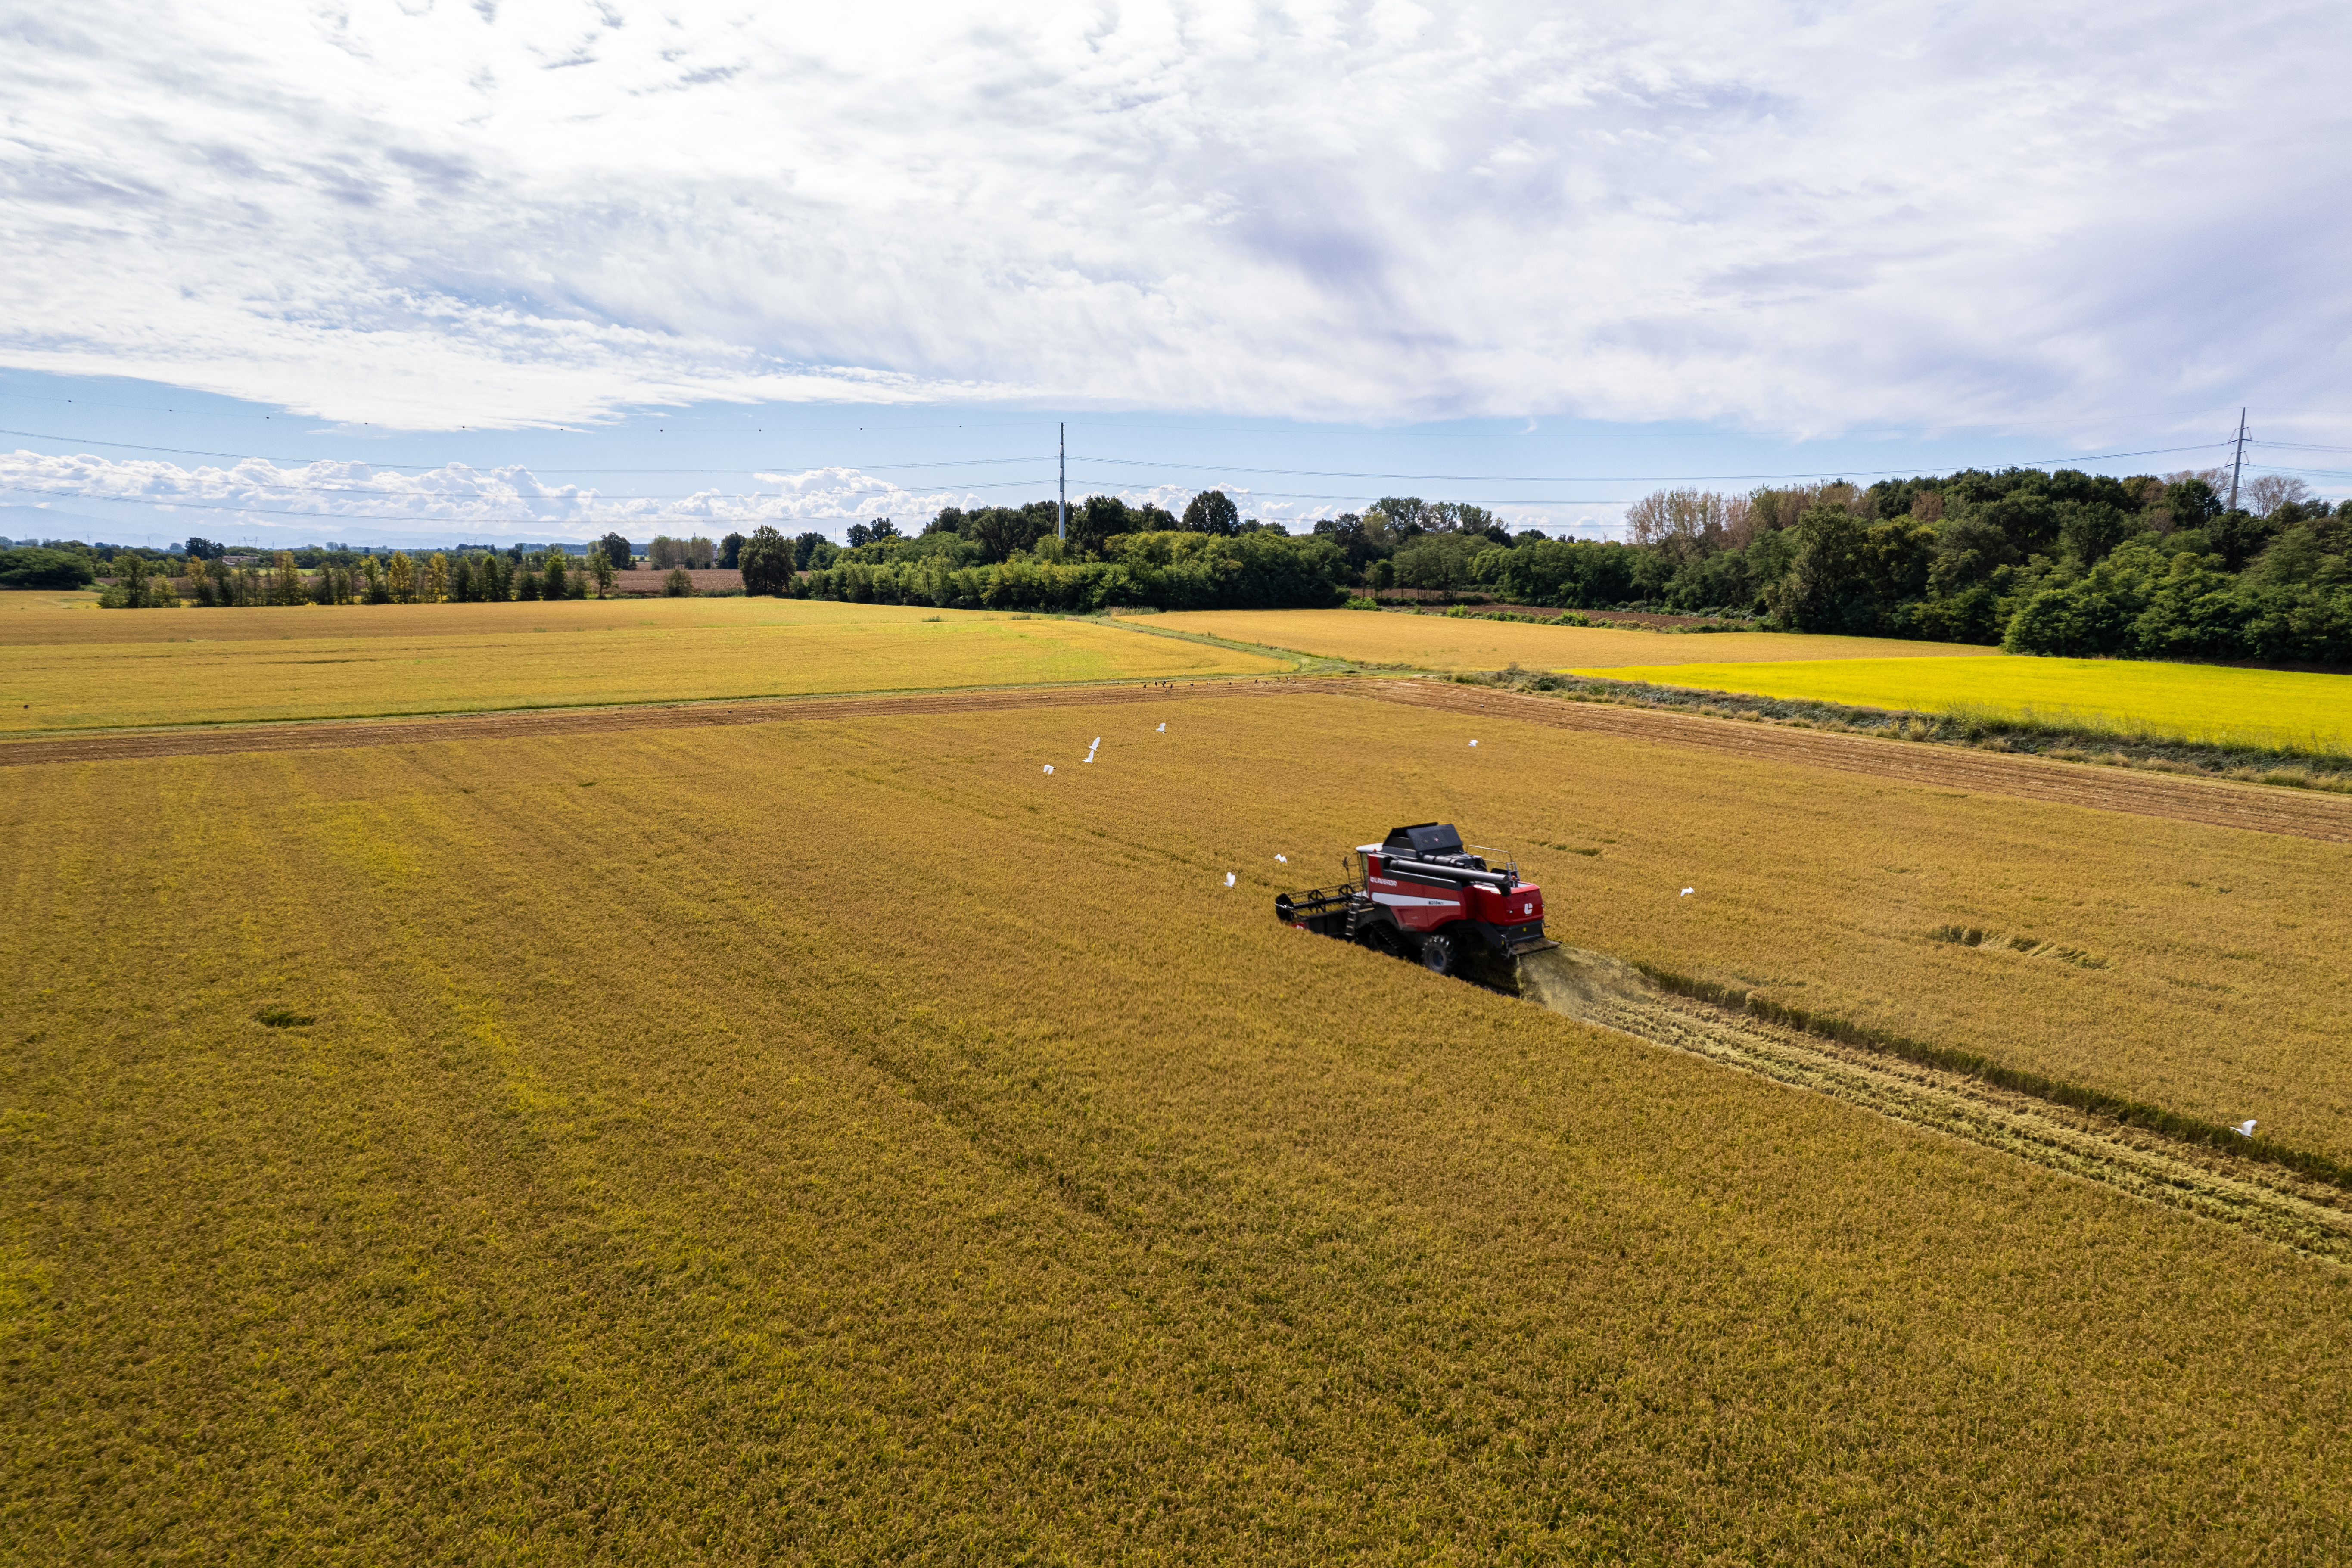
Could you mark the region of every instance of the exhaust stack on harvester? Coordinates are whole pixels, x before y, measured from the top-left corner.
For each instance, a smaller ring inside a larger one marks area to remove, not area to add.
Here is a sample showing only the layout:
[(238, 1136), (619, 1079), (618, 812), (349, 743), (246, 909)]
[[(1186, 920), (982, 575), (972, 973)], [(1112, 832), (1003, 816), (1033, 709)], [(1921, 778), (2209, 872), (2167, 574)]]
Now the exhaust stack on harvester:
[(1277, 895), (1275, 912), (1286, 923), (1414, 959), (1440, 974), (1486, 963), (1512, 965), (1522, 957), (1559, 946), (1545, 937), (1543, 895), (1538, 885), (1520, 879), (1515, 861), (1495, 869), (1484, 857), (1468, 851), (1452, 824), (1427, 823), (1393, 828), (1382, 842), (1357, 847), (1348, 880), (1339, 887)]

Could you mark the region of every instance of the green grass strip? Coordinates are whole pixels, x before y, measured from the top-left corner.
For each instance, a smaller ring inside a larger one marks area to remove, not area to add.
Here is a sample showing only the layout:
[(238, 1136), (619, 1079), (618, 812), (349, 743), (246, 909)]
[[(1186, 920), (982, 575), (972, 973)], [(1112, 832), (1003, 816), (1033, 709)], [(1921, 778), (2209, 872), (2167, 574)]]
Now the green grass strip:
[(2096, 1089), (2000, 1064), (1972, 1052), (1917, 1041), (1855, 1023), (1777, 1004), (1759, 993), (1682, 975), (1636, 960), (1633, 966), (1667, 992), (1737, 1011), (1804, 1033), (1971, 1078), (2011, 1091), (2096, 1115), (2177, 1140), (2277, 1166), (2352, 1191), (2352, 1167), (2322, 1154), (2290, 1147), (2259, 1136), (2250, 1139), (2227, 1127)]

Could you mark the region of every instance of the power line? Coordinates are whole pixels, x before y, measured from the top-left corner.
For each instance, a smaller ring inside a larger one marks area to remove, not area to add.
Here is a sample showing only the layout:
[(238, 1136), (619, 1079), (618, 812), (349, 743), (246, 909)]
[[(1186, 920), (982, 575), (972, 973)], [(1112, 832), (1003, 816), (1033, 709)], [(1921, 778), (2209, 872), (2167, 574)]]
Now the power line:
[[(348, 463), (370, 468), (407, 467), (427, 471), (456, 468), (476, 472), (498, 472), (502, 468), (527, 468), (520, 463), (483, 468), (457, 459), (436, 464), (403, 463), (394, 465), (364, 458), (278, 458), (255, 454), (172, 447), (0, 428), (0, 436), (167, 455), (218, 458), (238, 462), (259, 461), (286, 466), (310, 467), (323, 463)], [(779, 465), (771, 463), (744, 466), (712, 465), (678, 468), (584, 468), (560, 465), (547, 469), (551, 472), (599, 475), (657, 475), (755, 472)], [(883, 462), (858, 467), (880, 468), (919, 468), (1002, 465), (1051, 460), (1051, 454), (1034, 457), (960, 459), (904, 463)]]
[[(64, 398), (36, 394), (0, 390), (0, 398), (71, 405), (79, 408), (104, 408), (149, 413), (160, 412), (176, 416), (223, 419), (259, 417), (268, 422), (275, 416), (241, 411), (190, 408), (184, 416), (176, 406), (121, 404), (89, 398)], [(916, 430), (941, 430), (969, 428), (1039, 428), (1043, 420), (968, 421), (947, 424), (918, 426), (802, 426), (786, 427), (784, 433), (836, 433), (871, 431), (877, 433)], [(612, 426), (538, 425), (512, 426), (515, 430), (558, 434), (596, 435), (608, 433), (618, 427)], [(314, 422), (351, 428), (354, 422), (317, 416)], [(314, 417), (289, 412), (283, 416), (287, 424), (301, 422)], [(369, 422), (358, 422), (358, 428), (371, 428)]]
[[(1499, 483), (1680, 483), (1817, 479), (1832, 474), (1832, 468), (1780, 473), (1496, 475), (1291, 469), (1243, 463), (1205, 464), (1080, 455), (1077, 461), (1106, 466), (1154, 468), (1184, 471), (1259, 473), (1288, 477), (1357, 479), (1392, 482)], [(307, 468), (321, 463), (350, 463), (371, 468), (394, 466), (361, 458), (278, 458), (204, 449), (179, 448), (0, 428), (0, 436), (170, 455), (208, 457), (239, 462), (257, 460)], [(2231, 445), (2225, 441), (2164, 448), (2069, 456), (2010, 463), (2009, 467), (2041, 468), (2208, 450)], [(1043, 462), (1055, 455), (855, 464), (860, 471), (947, 468)], [(772, 463), (744, 466), (714, 465), (680, 468), (584, 468), (557, 466), (548, 472), (594, 475), (656, 475), (755, 472), (779, 465)], [(425, 471), (460, 468), (477, 473), (530, 467), (520, 463), (482, 468), (458, 459), (438, 464), (400, 464)], [(1883, 470), (1834, 469), (1838, 477), (1886, 478), (1918, 473), (1914, 467)]]
[[(697, 496), (726, 493), (713, 489), (667, 495), (616, 495), (596, 494), (576, 498), (518, 493), (507, 496), (476, 493), (441, 495), (415, 489), (376, 486), (318, 486), (270, 480), (252, 480), (223, 488), (335, 495), (376, 495), (400, 497), (425, 502), (446, 500), (454, 504), (469, 500), (488, 502), (562, 504), (572, 500), (614, 503), (694, 500)], [(35, 493), (87, 495), (93, 499), (141, 500), (134, 497), (109, 497), (89, 491), (40, 490)], [(990, 486), (946, 486), (950, 489), (1007, 488), (1023, 480)], [(885, 485), (862, 493), (888, 493), (907, 487)], [(13, 486), (0, 476), (0, 489), (32, 487)]]
[[(1211, 465), (1081, 456), (1077, 461), (1114, 466), (1171, 468), (1189, 471), (1260, 473), (1288, 477), (1358, 479), (1389, 481), (1471, 483), (1656, 483), (1819, 479), (1830, 474), (1870, 478), (1909, 476), (1920, 471), (1916, 468), (1885, 470), (1820, 469), (1793, 473), (1727, 473), (1696, 475), (1484, 475), (1300, 470), (1241, 464)], [(2227, 441), (2183, 447), (2117, 453), (2095, 454), (2011, 463), (2011, 468), (2038, 468), (2197, 451), (2229, 446)]]
[[(116, 496), (0, 483), (0, 491), (48, 495), (98, 503), (128, 503), (178, 510), (311, 519), (354, 523), (396, 521), (487, 526), (537, 524), (607, 526), (642, 522), (688, 521), (724, 523), (800, 520), (792, 516), (760, 515), (729, 516), (693, 512), (661, 512), (571, 517), (499, 517), (373, 512), (320, 512), (186, 501), (163, 498)], [(1034, 481), (1023, 480), (959, 487), (961, 490), (1028, 489)], [(908, 493), (892, 487), (838, 492), (847, 498)], [(804, 517), (860, 517), (856, 513), (814, 513)]]

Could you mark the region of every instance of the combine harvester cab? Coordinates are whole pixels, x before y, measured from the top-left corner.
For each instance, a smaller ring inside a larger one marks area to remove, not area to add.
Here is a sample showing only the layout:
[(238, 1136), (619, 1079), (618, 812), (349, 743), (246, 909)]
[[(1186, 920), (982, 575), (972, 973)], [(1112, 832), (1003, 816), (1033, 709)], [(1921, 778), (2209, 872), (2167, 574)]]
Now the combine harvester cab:
[(1559, 945), (1544, 936), (1544, 900), (1540, 886), (1521, 879), (1515, 861), (1498, 868), (1466, 847), (1452, 824), (1425, 823), (1394, 828), (1382, 842), (1358, 847), (1348, 882), (1336, 888), (1277, 895), (1276, 915), (1289, 924), (1417, 960), (1435, 973), (1479, 978), (1482, 973), (1515, 983), (1517, 960)]

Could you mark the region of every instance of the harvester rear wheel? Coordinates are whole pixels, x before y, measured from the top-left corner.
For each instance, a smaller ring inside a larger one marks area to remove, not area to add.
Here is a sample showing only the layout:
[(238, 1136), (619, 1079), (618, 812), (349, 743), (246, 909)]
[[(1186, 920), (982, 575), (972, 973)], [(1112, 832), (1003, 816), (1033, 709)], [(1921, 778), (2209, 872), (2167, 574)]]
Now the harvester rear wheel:
[(1441, 934), (1432, 934), (1423, 939), (1420, 951), (1421, 962), (1433, 973), (1442, 975), (1452, 973), (1455, 966), (1456, 956), (1454, 945), (1451, 938)]

